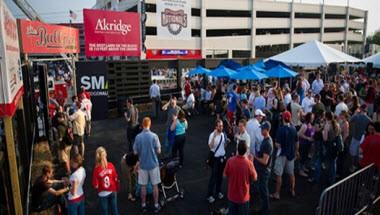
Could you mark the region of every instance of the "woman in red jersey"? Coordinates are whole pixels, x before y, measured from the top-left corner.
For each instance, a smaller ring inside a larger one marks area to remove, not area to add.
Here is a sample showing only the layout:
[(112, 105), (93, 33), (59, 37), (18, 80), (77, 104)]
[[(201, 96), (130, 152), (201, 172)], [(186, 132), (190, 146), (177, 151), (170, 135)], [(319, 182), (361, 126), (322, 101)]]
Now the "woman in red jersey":
[(103, 215), (108, 215), (110, 208), (113, 215), (119, 215), (117, 204), (117, 192), (119, 185), (118, 175), (115, 168), (113, 164), (107, 161), (107, 154), (105, 148), (99, 146), (96, 151), (96, 164), (93, 173), (92, 183), (93, 187), (97, 190), (100, 202), (101, 210)]

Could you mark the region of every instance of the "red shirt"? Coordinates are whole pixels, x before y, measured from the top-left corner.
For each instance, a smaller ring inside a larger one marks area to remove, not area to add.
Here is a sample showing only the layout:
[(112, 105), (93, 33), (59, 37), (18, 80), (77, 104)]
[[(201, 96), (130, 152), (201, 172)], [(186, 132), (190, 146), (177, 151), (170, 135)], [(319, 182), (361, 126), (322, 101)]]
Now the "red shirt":
[(186, 97), (190, 95), (191, 91), (191, 85), (189, 81), (186, 81), (185, 84), (184, 88), (185, 94)]
[(359, 164), (363, 167), (364, 167), (372, 163), (376, 163), (375, 164), (379, 169), (380, 167), (380, 135), (378, 135), (374, 134), (367, 137), (366, 137), (364, 141), (360, 146), (363, 152), (363, 157)]
[(112, 163), (108, 162), (107, 167), (106, 169), (103, 169), (103, 167), (99, 165), (100, 166), (96, 166), (93, 172), (92, 183), (93, 187), (99, 192), (106, 191), (112, 192), (116, 192), (117, 191), (119, 186), (118, 175)]
[(226, 166), (224, 170), (224, 174), (228, 180), (228, 199), (235, 203), (241, 204), (249, 201), (250, 197), (249, 191), (250, 189), (250, 184), (251, 180), (257, 179), (257, 174), (252, 162), (245, 157), (240, 155), (232, 157), (228, 160)]

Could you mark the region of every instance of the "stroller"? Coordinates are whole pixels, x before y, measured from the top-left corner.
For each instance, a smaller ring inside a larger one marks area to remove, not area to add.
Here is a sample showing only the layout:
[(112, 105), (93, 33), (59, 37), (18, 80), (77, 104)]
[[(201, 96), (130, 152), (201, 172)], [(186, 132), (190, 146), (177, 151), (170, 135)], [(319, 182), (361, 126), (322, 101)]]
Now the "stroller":
[(160, 192), (162, 193), (160, 202), (162, 207), (163, 206), (168, 202), (172, 201), (178, 198), (183, 199), (184, 197), (184, 193), (183, 189), (180, 189), (176, 178), (176, 172), (178, 171), (179, 167), (179, 163), (178, 159), (166, 159), (161, 161), (160, 166), (160, 173), (161, 177)]

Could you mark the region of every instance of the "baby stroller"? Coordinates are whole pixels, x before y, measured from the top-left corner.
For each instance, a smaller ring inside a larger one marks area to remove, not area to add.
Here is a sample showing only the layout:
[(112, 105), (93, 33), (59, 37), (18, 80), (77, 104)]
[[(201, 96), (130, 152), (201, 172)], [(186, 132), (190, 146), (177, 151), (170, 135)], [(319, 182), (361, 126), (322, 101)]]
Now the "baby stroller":
[(163, 207), (167, 202), (168, 202), (172, 201), (178, 198), (184, 199), (184, 193), (183, 189), (180, 189), (176, 178), (176, 174), (179, 168), (179, 163), (178, 159), (166, 159), (162, 161), (161, 160), (160, 167), (161, 183), (159, 189), (160, 187), (160, 192), (162, 193), (160, 202)]

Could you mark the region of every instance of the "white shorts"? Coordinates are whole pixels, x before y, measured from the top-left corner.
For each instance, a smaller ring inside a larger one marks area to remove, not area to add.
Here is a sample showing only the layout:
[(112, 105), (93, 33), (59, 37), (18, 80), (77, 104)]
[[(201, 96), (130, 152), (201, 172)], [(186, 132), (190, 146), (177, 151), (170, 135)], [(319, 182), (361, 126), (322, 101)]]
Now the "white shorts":
[(281, 157), (277, 157), (275, 161), (274, 170), (275, 175), (280, 176), (282, 176), (285, 168), (285, 172), (290, 175), (294, 175), (294, 160), (296, 159), (290, 160), (292, 161), (287, 160), (286, 156), (279, 156)]
[(151, 170), (147, 170), (139, 169), (138, 172), (138, 181), (139, 185), (144, 186), (145, 186), (149, 183), (147, 182), (151, 182), (152, 185), (156, 185), (160, 183), (161, 183), (160, 176), (160, 171), (159, 167), (157, 167)]

